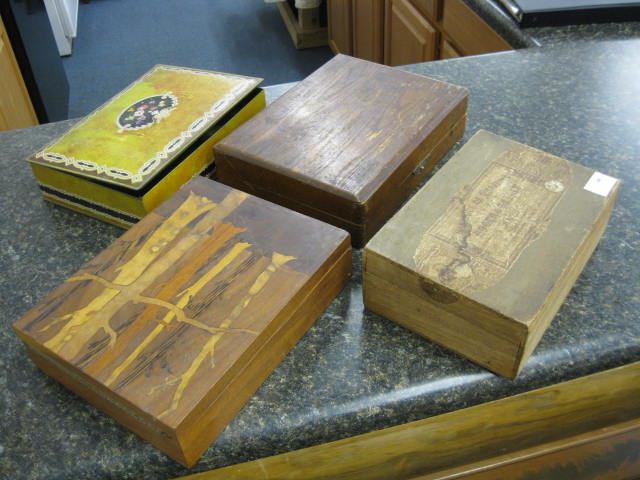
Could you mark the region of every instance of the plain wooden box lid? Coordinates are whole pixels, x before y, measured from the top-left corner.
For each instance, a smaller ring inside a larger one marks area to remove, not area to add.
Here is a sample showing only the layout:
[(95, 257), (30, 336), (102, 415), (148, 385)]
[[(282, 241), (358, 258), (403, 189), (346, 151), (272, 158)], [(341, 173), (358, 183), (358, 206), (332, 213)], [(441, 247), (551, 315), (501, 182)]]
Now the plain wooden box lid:
[[(535, 346), (594, 249), (605, 227), (618, 190), (619, 181), (595, 172), (591, 169), (485, 131), (478, 131), (370, 241), (365, 250), (365, 274), (381, 275), (380, 267), (391, 264), (392, 272), (385, 280), (446, 311), (485, 327), (491, 335), (503, 327), (505, 339), (522, 334), (522, 346), (514, 342), (519, 368)], [(461, 330), (454, 342), (459, 352), (472, 358), (474, 354), (465, 344), (481, 343), (481, 339), (468, 339), (468, 333)], [(595, 194), (592, 183), (599, 178), (604, 178), (609, 187)], [(447, 346), (447, 338), (438, 340)], [(504, 375), (503, 368), (494, 366)]]
[[(266, 378), (265, 365), (255, 363), (256, 355), (279, 337), (300, 329), (290, 319), (323, 294), (314, 292), (319, 285), (334, 295), (348, 271), (329, 286), (322, 283), (337, 262), (350, 266), (349, 234), (339, 229), (201, 177), (196, 178), (82, 268), (15, 323), (13, 327), (43, 369), (184, 464), (191, 465), (226, 424), (209, 417), (212, 407), (222, 408), (220, 415), (228, 421), (226, 407), (234, 414), (254, 391), (246, 388), (226, 406), (216, 404), (234, 382), (243, 383), (248, 376)], [(327, 305), (314, 305), (316, 314)], [(309, 327), (309, 319), (303, 315), (302, 323)], [(288, 338), (289, 348), (298, 338)]]

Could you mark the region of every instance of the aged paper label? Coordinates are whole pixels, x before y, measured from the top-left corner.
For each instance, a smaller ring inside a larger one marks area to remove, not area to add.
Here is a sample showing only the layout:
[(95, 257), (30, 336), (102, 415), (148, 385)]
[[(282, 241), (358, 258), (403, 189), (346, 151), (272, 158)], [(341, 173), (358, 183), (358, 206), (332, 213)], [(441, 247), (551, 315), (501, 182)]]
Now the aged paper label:
[(426, 230), (414, 254), (414, 260), (418, 272), (424, 276), (458, 292), (465, 293), (487, 288), (495, 284), (506, 274), (525, 248), (547, 228), (552, 211), (564, 193), (571, 180), (570, 166), (565, 160), (533, 149), (519, 151), (507, 151), (494, 160), (473, 182), (461, 188), (452, 199), (442, 215)]

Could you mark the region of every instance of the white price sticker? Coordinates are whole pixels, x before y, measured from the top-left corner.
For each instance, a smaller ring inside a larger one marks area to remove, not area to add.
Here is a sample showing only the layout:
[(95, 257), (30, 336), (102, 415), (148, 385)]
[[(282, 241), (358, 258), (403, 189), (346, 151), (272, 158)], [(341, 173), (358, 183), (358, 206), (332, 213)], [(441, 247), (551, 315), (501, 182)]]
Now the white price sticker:
[(617, 181), (617, 179), (599, 172), (595, 172), (590, 178), (586, 184), (585, 183), (584, 189), (593, 193), (604, 197), (608, 196), (611, 191), (615, 185)]

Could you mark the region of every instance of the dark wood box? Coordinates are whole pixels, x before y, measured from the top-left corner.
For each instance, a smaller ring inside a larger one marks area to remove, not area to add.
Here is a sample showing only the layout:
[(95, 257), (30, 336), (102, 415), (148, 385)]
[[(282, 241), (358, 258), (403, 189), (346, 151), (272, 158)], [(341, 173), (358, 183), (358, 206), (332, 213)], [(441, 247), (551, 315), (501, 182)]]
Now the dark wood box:
[(88, 263), (13, 325), (35, 363), (57, 380), (184, 465), (192, 465), (343, 287), (351, 271), (351, 248), (347, 232), (207, 179), (197, 177)]
[(481, 130), (382, 228), (366, 247), (364, 263), (364, 302), (368, 308), (457, 352), (492, 371), (508, 377), (516, 376), (538, 343), (593, 252), (607, 225), (618, 191), (619, 181), (580, 165)]
[(360, 248), (388, 220), (407, 197), (420, 183), (435, 164), (462, 135), (465, 127), (467, 103), (466, 89), (418, 75), (346, 56), (338, 55), (215, 146), (217, 180), (345, 229), (351, 233), (353, 245)]

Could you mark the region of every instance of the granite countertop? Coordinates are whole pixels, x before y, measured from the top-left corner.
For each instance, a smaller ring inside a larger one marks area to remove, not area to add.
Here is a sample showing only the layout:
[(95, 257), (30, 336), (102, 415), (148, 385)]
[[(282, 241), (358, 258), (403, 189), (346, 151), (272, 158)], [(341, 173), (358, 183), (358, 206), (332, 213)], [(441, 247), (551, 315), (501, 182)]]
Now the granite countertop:
[[(407, 70), (446, 80), (470, 88), (468, 126), (463, 142), (481, 127), (623, 179), (620, 195), (604, 238), (521, 375), (514, 381), (501, 378), (396, 325), (363, 309), (359, 251), (355, 255), (353, 280), (268, 379), (191, 472), (201, 471), (291, 450), (436, 415), (640, 360), (640, 290), (640, 143), (638, 135), (640, 113), (640, 40), (612, 42), (582, 42), (408, 66)], [(69, 124), (54, 124), (0, 134), (0, 162), (5, 173), (0, 179), (0, 307), (0, 478), (27, 479), (75, 478), (168, 478), (189, 472), (39, 371), (29, 360), (23, 347), (11, 329), (11, 324), (48, 292), (120, 235), (122, 230), (44, 202), (23, 158), (63, 131)], [(268, 92), (276, 96), (285, 87)]]
[(548, 46), (568, 41), (585, 40), (604, 40), (627, 39), (631, 37), (640, 37), (640, 22), (612, 23), (577, 25), (554, 27), (521, 28), (509, 14), (505, 12), (496, 0), (463, 0), (466, 4), (511, 45), (516, 49), (539, 46)]

